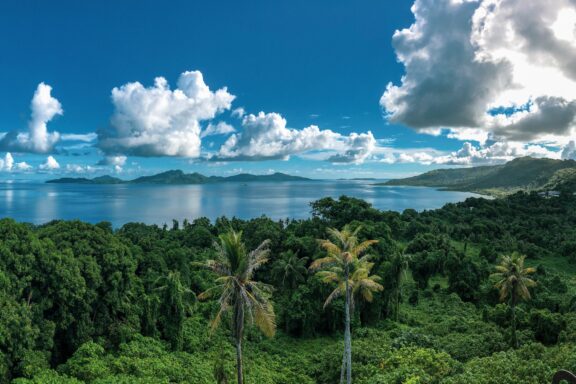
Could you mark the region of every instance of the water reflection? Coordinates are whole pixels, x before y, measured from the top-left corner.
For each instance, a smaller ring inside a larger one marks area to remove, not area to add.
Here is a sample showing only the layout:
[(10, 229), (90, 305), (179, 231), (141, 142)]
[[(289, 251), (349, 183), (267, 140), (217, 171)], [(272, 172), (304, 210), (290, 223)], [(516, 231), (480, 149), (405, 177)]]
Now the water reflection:
[(309, 202), (328, 196), (335, 198), (344, 195), (365, 199), (379, 209), (401, 211), (407, 208), (419, 210), (438, 208), (449, 202), (461, 201), (474, 194), (449, 191), (438, 191), (430, 188), (412, 187), (384, 187), (372, 185), (373, 181), (316, 181), (310, 182), (254, 183), (229, 183), (205, 185), (175, 186), (130, 185), (0, 184), (0, 217), (11, 217), (17, 220), (39, 224), (55, 219), (79, 219), (90, 222), (109, 221), (116, 227), (128, 222), (162, 223), (170, 223), (172, 219), (189, 220), (204, 216), (213, 219), (222, 216), (249, 218), (265, 215), (274, 219), (305, 218), (310, 216)]

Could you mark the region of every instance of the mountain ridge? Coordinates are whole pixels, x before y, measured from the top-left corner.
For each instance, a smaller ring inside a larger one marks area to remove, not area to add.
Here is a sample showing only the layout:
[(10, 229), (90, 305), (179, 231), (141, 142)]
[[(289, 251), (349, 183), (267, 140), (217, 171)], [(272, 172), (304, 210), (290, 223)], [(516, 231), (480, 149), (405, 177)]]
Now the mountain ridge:
[(64, 184), (152, 184), (175, 185), (186, 185), (233, 182), (252, 182), (259, 181), (263, 182), (267, 181), (271, 182), (288, 181), (309, 181), (313, 179), (298, 176), (294, 176), (278, 172), (266, 175), (256, 175), (244, 173), (230, 176), (206, 176), (197, 172), (187, 174), (180, 170), (170, 170), (153, 175), (143, 176), (129, 180), (124, 180), (107, 175), (96, 177), (91, 179), (82, 177), (76, 178), (67, 177), (55, 179), (47, 180), (46, 183)]
[(377, 185), (400, 186), (417, 186), (434, 187), (449, 190), (472, 192), (498, 197), (521, 191), (567, 190), (572, 192), (576, 191), (576, 161), (571, 160), (540, 159), (529, 157), (522, 157), (510, 161), (504, 164), (489, 166), (481, 166), (469, 168), (443, 169), (437, 169), (416, 176), (400, 179), (394, 179)]

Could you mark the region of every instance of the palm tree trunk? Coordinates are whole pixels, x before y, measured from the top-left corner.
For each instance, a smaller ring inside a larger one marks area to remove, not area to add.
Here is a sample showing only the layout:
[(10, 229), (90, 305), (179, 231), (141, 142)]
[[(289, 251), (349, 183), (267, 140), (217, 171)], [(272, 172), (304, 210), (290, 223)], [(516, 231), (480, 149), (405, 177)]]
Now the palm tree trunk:
[(351, 371), (351, 348), (350, 313), (351, 299), (350, 295), (350, 291), (348, 282), (349, 274), (349, 265), (347, 262), (345, 270), (345, 287), (346, 291), (345, 320), (345, 344), (346, 366), (346, 384), (352, 384)]
[(345, 373), (346, 369), (346, 347), (344, 347), (343, 354), (342, 364), (341, 367), (340, 384), (344, 384)]
[(516, 301), (514, 296), (512, 296), (511, 302), (511, 306), (512, 326), (512, 340), (513, 348), (518, 348), (518, 342), (516, 332), (516, 312), (515, 314)]
[(243, 375), (243, 366), (242, 349), (242, 345), (244, 322), (244, 309), (242, 304), (237, 304), (235, 310), (236, 341), (237, 373), (237, 384), (243, 384), (244, 380)]

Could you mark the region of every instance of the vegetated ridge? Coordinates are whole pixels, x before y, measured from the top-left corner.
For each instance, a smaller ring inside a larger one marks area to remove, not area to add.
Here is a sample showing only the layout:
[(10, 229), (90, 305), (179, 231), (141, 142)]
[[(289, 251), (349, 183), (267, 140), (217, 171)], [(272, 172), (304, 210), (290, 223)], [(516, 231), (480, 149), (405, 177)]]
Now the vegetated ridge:
[(446, 169), (433, 170), (417, 176), (407, 178), (390, 180), (378, 185), (401, 186), (417, 186), (436, 187), (449, 190), (466, 191), (495, 196), (507, 195), (520, 191), (548, 191), (552, 190), (576, 192), (576, 161), (570, 160), (538, 159), (529, 157), (521, 157), (500, 165), (474, 167), (470, 168)]
[(193, 173), (187, 174), (180, 170), (170, 170), (155, 175), (139, 177), (131, 180), (124, 180), (107, 175), (93, 178), (63, 178), (48, 180), (47, 183), (100, 184), (201, 184), (231, 182), (270, 182), (293, 181), (309, 181), (310, 179), (303, 177), (289, 175), (277, 172), (272, 174), (265, 175), (241, 174), (225, 177), (219, 176), (206, 176), (199, 173)]

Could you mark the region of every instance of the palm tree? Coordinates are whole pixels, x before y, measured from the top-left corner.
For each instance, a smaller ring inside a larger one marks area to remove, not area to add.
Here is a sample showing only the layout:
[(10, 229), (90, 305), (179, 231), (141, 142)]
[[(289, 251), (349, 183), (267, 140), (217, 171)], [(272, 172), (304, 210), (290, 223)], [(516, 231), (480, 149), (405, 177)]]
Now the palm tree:
[(272, 274), (276, 280), (281, 281), (281, 285), (290, 287), (292, 289), (296, 288), (297, 284), (304, 281), (307, 273), (306, 263), (308, 259), (307, 257), (299, 258), (297, 254), (290, 250), (281, 254), (281, 258), (275, 262), (272, 268)]
[(499, 289), (501, 303), (507, 300), (511, 309), (512, 325), (512, 343), (514, 348), (518, 348), (518, 342), (516, 334), (516, 317), (515, 308), (519, 300), (529, 300), (531, 296), (528, 288), (536, 286), (536, 282), (529, 278), (528, 276), (536, 271), (534, 268), (524, 268), (525, 256), (519, 254), (515, 252), (510, 255), (506, 255), (502, 257), (500, 264), (495, 267), (496, 272), (490, 276), (496, 280), (495, 287)]
[(272, 286), (254, 280), (254, 272), (261, 266), (268, 261), (269, 248), (269, 240), (262, 242), (255, 250), (248, 252), (242, 240), (242, 232), (231, 231), (219, 236), (219, 242), (215, 242), (216, 258), (201, 264), (217, 274), (215, 281), (216, 285), (197, 296), (201, 300), (217, 296), (219, 303), (219, 310), (211, 323), (212, 331), (218, 327), (224, 314), (230, 311), (232, 312), (231, 320), (232, 330), (235, 339), (237, 360), (237, 384), (243, 384), (244, 380), (243, 373), (242, 344), (246, 316), (267, 336), (271, 337), (276, 333), (275, 317), (272, 304), (269, 298), (272, 291)]
[(314, 261), (309, 269), (320, 270), (317, 274), (324, 283), (337, 283), (337, 286), (327, 298), (325, 302), (324, 307), (330, 304), (334, 299), (343, 295), (345, 296), (345, 345), (342, 362), (340, 383), (344, 383), (344, 375), (346, 372), (346, 383), (351, 384), (351, 346), (350, 315), (353, 305), (354, 295), (360, 295), (367, 301), (372, 301), (373, 292), (384, 290), (378, 282), (381, 278), (370, 274), (373, 263), (368, 262), (369, 256), (360, 257), (369, 247), (378, 242), (374, 240), (367, 240), (359, 243), (357, 235), (361, 228), (360, 226), (353, 230), (348, 224), (340, 231), (333, 228), (328, 228), (329, 240), (319, 240), (320, 244), (327, 252), (327, 256)]

